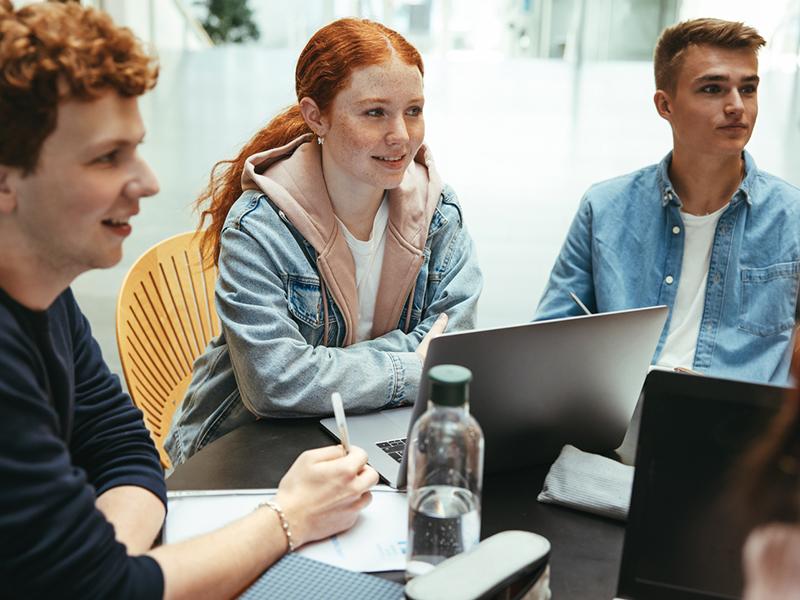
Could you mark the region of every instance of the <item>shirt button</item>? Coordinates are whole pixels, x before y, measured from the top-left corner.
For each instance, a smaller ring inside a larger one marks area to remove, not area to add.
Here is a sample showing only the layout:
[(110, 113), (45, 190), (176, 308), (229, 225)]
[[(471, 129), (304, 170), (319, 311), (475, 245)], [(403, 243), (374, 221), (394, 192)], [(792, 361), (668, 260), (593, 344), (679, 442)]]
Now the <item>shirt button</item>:
[(713, 281), (715, 284), (719, 284), (721, 280), (721, 277), (720, 273), (715, 273), (713, 277)]
[(672, 229), (672, 233), (676, 235), (680, 233), (680, 231), (681, 231), (679, 226), (674, 226)]
[(665, 283), (669, 285), (671, 285), (674, 281), (674, 280), (673, 276), (669, 275), (665, 278)]

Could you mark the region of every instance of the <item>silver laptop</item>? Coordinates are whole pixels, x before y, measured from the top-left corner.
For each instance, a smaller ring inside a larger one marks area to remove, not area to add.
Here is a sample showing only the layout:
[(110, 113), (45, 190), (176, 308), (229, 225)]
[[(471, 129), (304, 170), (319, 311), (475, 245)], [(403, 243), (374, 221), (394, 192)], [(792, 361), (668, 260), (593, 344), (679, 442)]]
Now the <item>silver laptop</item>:
[[(553, 461), (563, 445), (568, 443), (590, 452), (608, 452), (618, 447), (622, 441), (668, 313), (666, 305), (639, 309), (566, 318), (505, 327), (444, 334), (432, 340), (425, 361), (420, 389), (414, 406), (348, 417), (350, 442), (367, 450), (371, 464), (390, 486), (405, 488), (405, 440), (412, 424), (427, 407), (426, 372), (437, 364), (458, 364), (469, 368), (474, 373), (470, 389), (470, 411), (482, 427), (486, 442), (484, 469), (487, 474), (504, 470), (517, 469)], [(321, 420), (322, 426), (338, 439), (335, 418)]]

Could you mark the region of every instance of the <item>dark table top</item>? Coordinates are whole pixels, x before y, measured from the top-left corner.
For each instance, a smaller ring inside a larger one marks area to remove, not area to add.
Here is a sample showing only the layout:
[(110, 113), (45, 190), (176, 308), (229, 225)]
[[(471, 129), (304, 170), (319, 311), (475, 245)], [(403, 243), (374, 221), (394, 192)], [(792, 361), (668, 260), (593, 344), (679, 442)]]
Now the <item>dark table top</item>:
[[(485, 478), (482, 502), (482, 539), (508, 529), (528, 530), (544, 536), (551, 542), (551, 588), (555, 599), (583, 600), (609, 599), (614, 598), (624, 535), (624, 525), (619, 522), (564, 508), (540, 504), (536, 499), (548, 470), (547, 465), (523, 471), (490, 475)], [(320, 427), (317, 419), (270, 420), (256, 422), (238, 429), (211, 444), (177, 467), (167, 480), (168, 488), (174, 490), (276, 488), (280, 479), (303, 450), (330, 444), (332, 440)], [(402, 580), (402, 572), (383, 575), (396, 580)]]

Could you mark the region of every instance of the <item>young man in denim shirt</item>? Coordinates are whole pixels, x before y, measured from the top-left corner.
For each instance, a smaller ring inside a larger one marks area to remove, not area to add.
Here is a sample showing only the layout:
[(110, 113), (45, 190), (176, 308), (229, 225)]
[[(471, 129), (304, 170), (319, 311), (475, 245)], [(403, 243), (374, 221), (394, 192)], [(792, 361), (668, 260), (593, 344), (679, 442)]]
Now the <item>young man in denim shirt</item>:
[(779, 383), (787, 381), (800, 275), (800, 189), (760, 170), (745, 149), (757, 117), (757, 52), (766, 42), (755, 30), (742, 24), (712, 19), (698, 19), (678, 24), (663, 31), (655, 49), (656, 110), (673, 128), (673, 149), (659, 164), (592, 186), (582, 200), (536, 312), (537, 321), (582, 313), (568, 295), (572, 290), (594, 313), (665, 304), (671, 309), (652, 362), (667, 367), (680, 366), (716, 376)]

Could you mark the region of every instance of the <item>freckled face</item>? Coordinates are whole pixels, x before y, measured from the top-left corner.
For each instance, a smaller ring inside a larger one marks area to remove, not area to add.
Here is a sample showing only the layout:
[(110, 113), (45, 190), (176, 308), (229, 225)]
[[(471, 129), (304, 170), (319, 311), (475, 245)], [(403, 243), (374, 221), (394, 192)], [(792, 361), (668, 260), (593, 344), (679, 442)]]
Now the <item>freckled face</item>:
[(669, 101), (670, 111), (668, 115), (661, 114), (671, 122), (675, 144), (705, 154), (720, 155), (739, 155), (751, 137), (758, 113), (757, 92), (759, 80), (756, 54), (748, 49), (728, 49), (705, 45), (696, 45), (688, 48), (679, 74), (674, 94), (666, 94)]
[(328, 112), (323, 119), (325, 126), (322, 150), (326, 171), (331, 170), (338, 179), (349, 180), (350, 187), (371, 188), (375, 193), (396, 187), (402, 182), (403, 175), (423, 141), (425, 129), (422, 111), (424, 102), (422, 75), (418, 68), (393, 57), (389, 62), (353, 70), (349, 85), (336, 96)]

